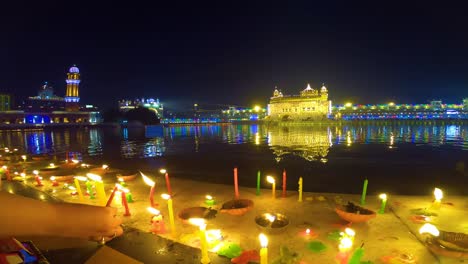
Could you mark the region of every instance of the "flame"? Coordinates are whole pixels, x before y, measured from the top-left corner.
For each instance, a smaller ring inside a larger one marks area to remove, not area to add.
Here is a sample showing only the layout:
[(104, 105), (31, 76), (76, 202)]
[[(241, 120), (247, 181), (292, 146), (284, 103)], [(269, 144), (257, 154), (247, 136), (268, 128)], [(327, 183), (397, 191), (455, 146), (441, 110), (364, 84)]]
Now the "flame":
[(437, 201), (441, 201), (441, 200), (443, 197), (443, 193), (441, 189), (437, 188), (435, 188), (434, 191), (435, 200)]
[(353, 242), (351, 238), (349, 237), (344, 237), (340, 240), (339, 249), (342, 250), (347, 250), (351, 248), (353, 244)]
[(310, 229), (306, 229), (306, 234), (309, 235), (311, 231)]
[(4, 165), (3, 167), (2, 165), (2, 169), (6, 170), (8, 167)]
[(68, 186), (69, 189), (74, 191), (77, 189), (73, 186)]
[(201, 218), (191, 218), (188, 220), (190, 224), (201, 227), (202, 225), (206, 225), (205, 223), (205, 219)]
[(26, 177), (26, 174), (25, 173), (21, 173), (20, 176), (24, 178)]
[(209, 200), (213, 200), (213, 197), (210, 195), (206, 195), (206, 199)]
[(164, 194), (166, 193), (162, 194), (161, 193), (161, 197), (166, 200), (171, 199), (171, 196), (168, 194)]
[(54, 163), (50, 163), (49, 166), (50, 167), (54, 167), (56, 165)]
[(160, 211), (159, 210), (152, 207), (147, 207), (147, 209), (151, 214), (155, 215), (155, 216), (160, 214)]
[(108, 165), (104, 164), (102, 165), (102, 169), (107, 169), (110, 167)]
[(387, 195), (384, 193), (383, 193), (379, 195), (379, 198), (383, 200), (387, 200)]
[(266, 248), (268, 245), (268, 239), (262, 232), (259, 236), (260, 243), (262, 248)]
[(37, 176), (39, 173), (39, 171), (37, 170), (33, 170), (33, 174), (35, 174)]
[(432, 235), (438, 237), (440, 233), (438, 229), (433, 225), (428, 223), (426, 223), (420, 228), (419, 233), (421, 234), (428, 233)]
[(76, 164), (79, 163), (79, 160), (73, 159), (71, 161)]
[(346, 227), (345, 232), (348, 236), (353, 237), (355, 236), (355, 232), (354, 230), (350, 228), (347, 228)]
[(25, 159), (26, 161), (27, 157), (26, 155), (22, 155), (21, 157), (24, 161)]
[(160, 173), (163, 174), (164, 174), (168, 171), (165, 169), (160, 169)]
[(74, 178), (80, 181), (86, 181), (89, 179), (87, 177), (81, 176), (75, 176)]
[(266, 216), (265, 217), (272, 223), (275, 221), (276, 217), (268, 213), (264, 215)]
[(155, 185), (155, 182), (153, 181), (148, 177), (141, 172), (139, 173), (142, 175), (144, 182), (148, 185), (152, 187)]
[(51, 181), (55, 181), (55, 176), (51, 176), (50, 179)]
[(275, 179), (271, 176), (267, 176), (267, 178), (266, 176), (267, 182), (271, 183), (275, 183)]
[(93, 181), (102, 181), (102, 180), (101, 176), (91, 173), (87, 173), (86, 176)]

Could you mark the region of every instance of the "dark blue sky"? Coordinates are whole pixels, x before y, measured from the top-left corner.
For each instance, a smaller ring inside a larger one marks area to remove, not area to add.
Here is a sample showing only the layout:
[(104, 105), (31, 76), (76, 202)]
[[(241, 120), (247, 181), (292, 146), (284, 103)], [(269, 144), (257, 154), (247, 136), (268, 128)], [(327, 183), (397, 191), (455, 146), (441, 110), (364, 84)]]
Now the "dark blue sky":
[(6, 5), (1, 19), (0, 58), (0, 91), (12, 91), (19, 97), (35, 94), (43, 81), (50, 81), (60, 96), (65, 92), (65, 73), (71, 64), (77, 64), (82, 74), (81, 96), (83, 103), (92, 103), (105, 107), (112, 105), (120, 98), (158, 97), (170, 107), (180, 102), (190, 103), (231, 104), (250, 106), (255, 103), (266, 104), (276, 84), (285, 94), (298, 93), (309, 81), (314, 88), (325, 82), (335, 103), (351, 100), (358, 103), (406, 102), (425, 102), (434, 98), (457, 103), (468, 94), (468, 19), (462, 7), (437, 5), (357, 5), (348, 1), (325, 4), (310, 3), (290, 5), (284, 0), (282, 5), (236, 3), (229, 6), (219, 0), (217, 5), (202, 5), (198, 0), (188, 4), (179, 1), (173, 6), (154, 4), (149, 6), (96, 1), (91, 7), (79, 2), (67, 2), (71, 5), (48, 5), (38, 1), (34, 4)]

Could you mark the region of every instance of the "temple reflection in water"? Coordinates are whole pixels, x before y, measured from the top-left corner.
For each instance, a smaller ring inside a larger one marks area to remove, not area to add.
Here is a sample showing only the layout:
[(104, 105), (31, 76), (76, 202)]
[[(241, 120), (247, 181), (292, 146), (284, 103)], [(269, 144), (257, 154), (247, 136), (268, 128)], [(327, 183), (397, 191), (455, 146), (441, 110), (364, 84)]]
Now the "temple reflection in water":
[(326, 163), (326, 157), (332, 144), (332, 134), (329, 127), (313, 127), (301, 126), (281, 127), (275, 126), (277, 127), (271, 127), (268, 131), (268, 145), (273, 152), (277, 161), (281, 161), (285, 155), (290, 155), (290, 154), (301, 157), (309, 161), (319, 160)]

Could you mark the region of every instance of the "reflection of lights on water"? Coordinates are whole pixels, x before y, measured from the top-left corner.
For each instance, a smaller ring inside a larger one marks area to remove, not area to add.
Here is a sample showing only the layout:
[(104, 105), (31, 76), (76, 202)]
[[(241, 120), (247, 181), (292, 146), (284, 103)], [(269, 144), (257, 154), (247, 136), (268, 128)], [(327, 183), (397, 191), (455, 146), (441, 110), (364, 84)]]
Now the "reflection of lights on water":
[(260, 136), (258, 132), (256, 133), (255, 134), (255, 144), (258, 145), (260, 144)]
[(347, 146), (351, 146), (352, 142), (351, 137), (351, 132), (349, 131), (347, 131), (346, 142), (347, 140)]

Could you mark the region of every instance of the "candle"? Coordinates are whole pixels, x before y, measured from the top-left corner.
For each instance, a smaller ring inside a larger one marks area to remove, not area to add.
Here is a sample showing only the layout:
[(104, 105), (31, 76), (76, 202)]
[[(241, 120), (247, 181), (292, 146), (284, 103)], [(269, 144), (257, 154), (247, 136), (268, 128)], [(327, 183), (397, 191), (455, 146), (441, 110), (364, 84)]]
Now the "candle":
[(345, 231), (340, 233), (341, 235), (339, 247), (340, 252), (348, 252), (352, 247), (354, 240), (355, 233), (353, 229), (349, 228), (346, 228)]
[(87, 192), (90, 197), (90, 199), (95, 199), (94, 192), (92, 186), (93, 188), (91, 181), (87, 180), (85, 184), (86, 184)]
[(441, 205), (441, 200), (443, 197), (443, 193), (441, 189), (437, 188), (435, 188), (433, 193), (435, 198), (433, 205), (434, 208), (439, 209)]
[(96, 192), (99, 200), (99, 204), (103, 206), (105, 206), (107, 201), (107, 198), (105, 192), (104, 187), (101, 176), (95, 174), (89, 173), (87, 173), (87, 177), (91, 179), (95, 184)]
[(267, 182), (271, 183), (272, 185), (272, 197), (274, 200), (276, 196), (275, 193), (275, 188), (276, 190), (275, 183), (275, 179), (271, 176), (267, 176), (266, 179), (267, 177)]
[(213, 206), (215, 203), (215, 202), (212, 196), (210, 195), (206, 195), (206, 197), (205, 204), (209, 206)]
[(133, 201), (134, 203), (132, 194), (130, 191), (126, 193), (126, 199), (128, 203), (133, 203)]
[(260, 178), (261, 180), (260, 175), (260, 169), (257, 173), (257, 182), (256, 195), (259, 196), (260, 194)]
[(103, 170), (105, 170), (109, 169), (109, 166), (105, 164), (103, 164), (102, 167)]
[(150, 179), (150, 178), (146, 176), (141, 172), (140, 173), (145, 183), (151, 187), (149, 197), (150, 202), (150, 206), (153, 207), (158, 206), (158, 204), (155, 204), (154, 201), (155, 183), (155, 182)]
[(42, 178), (42, 177), (39, 176), (39, 173), (36, 169), (35, 171), (34, 169), (33, 174), (35, 174), (35, 179), (38, 187), (43, 186), (42, 181), (41, 182)]
[(56, 180), (55, 176), (51, 176), (50, 179), (52, 182), (52, 186), (59, 186), (58, 182)]
[(126, 193), (128, 190), (124, 188), (121, 188), (121, 197), (122, 203), (125, 209), (124, 217), (125, 216), (129, 216), (131, 215), (129, 209), (126, 197)]
[(23, 179), (23, 183), (26, 183), (26, 174), (24, 173), (20, 173), (20, 175), (22, 178)]
[(260, 257), (260, 264), (268, 264), (268, 239), (262, 232), (259, 236), (260, 244), (261, 244)]
[(87, 181), (87, 178), (83, 176), (76, 176), (74, 177), (74, 181), (79, 197), (80, 201), (83, 202), (84, 200), (83, 194), (80, 186), (80, 181)]
[(358, 264), (362, 263), (361, 260), (364, 255), (364, 250), (361, 246), (360, 248), (356, 249), (354, 253), (352, 255), (347, 264)]
[(387, 196), (384, 192), (383, 194), (380, 194), (379, 197), (382, 201), (381, 203), (381, 207), (378, 213), (381, 214), (383, 214), (385, 211), (385, 209), (387, 201)]
[(298, 183), (299, 187), (298, 188), (299, 195), (298, 200), (298, 202), (302, 202), (302, 198), (303, 186), (303, 179), (304, 178), (300, 177)]
[(26, 162), (27, 158), (27, 156), (26, 155), (22, 155), (21, 157), (23, 160), (23, 162)]
[(285, 198), (286, 198), (286, 182), (287, 180), (286, 171), (284, 168), (283, 173), (283, 183), (282, 190), (283, 188), (282, 197)]
[(166, 200), (167, 200), (168, 209), (170, 224), (172, 234), (174, 237), (176, 232), (175, 227), (175, 223), (174, 219), (173, 206), (171, 196), (167, 194), (162, 194), (161, 197)]
[(119, 188), (119, 186), (122, 186), (118, 184), (117, 183), (113, 190), (110, 196), (107, 201), (106, 206), (107, 207), (111, 206), (112, 202), (116, 192)]
[(238, 199), (239, 199), (239, 195), (238, 182), (238, 178), (237, 167), (235, 167), (234, 170), (234, 180), (235, 194), (235, 198)]
[(124, 179), (119, 177), (118, 180), (119, 184), (123, 187), (126, 187), (127, 185), (124, 180)]
[(195, 225), (199, 227), (199, 233), (201, 249), (201, 262), (202, 264), (206, 264), (210, 263), (210, 261), (208, 253), (208, 245), (206, 235), (206, 224), (204, 219), (200, 218), (192, 218), (188, 220), (190, 223)]
[(172, 192), (170, 182), (168, 173), (166, 169), (161, 169), (160, 172), (161, 174), (165, 174), (166, 187), (168, 194), (172, 196)]
[(151, 232), (156, 234), (159, 233), (164, 233), (165, 231), (165, 227), (164, 222), (159, 210), (156, 209), (151, 207), (148, 207), (147, 210), (153, 215), (150, 222), (151, 222)]
[(368, 183), (368, 179), (365, 179), (362, 192), (361, 201), (361, 205), (365, 205), (366, 194), (367, 192)]

